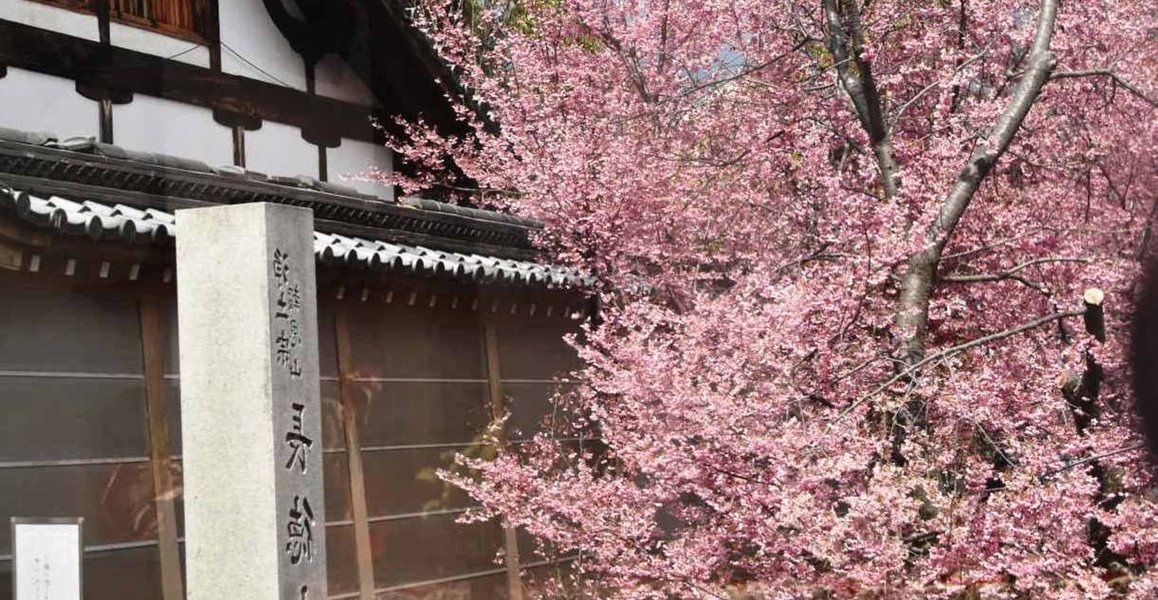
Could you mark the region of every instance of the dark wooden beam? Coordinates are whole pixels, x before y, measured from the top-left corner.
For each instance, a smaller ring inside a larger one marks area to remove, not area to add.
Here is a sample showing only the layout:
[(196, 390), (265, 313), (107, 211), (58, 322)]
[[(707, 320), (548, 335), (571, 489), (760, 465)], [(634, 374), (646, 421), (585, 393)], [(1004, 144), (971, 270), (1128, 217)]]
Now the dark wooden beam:
[(256, 117), (219, 109), (214, 109), (213, 114), (214, 120), (218, 123), (231, 129), (233, 148), (233, 165), (245, 168), (246, 164), (245, 141), (245, 131), (257, 131), (262, 127), (263, 121)]
[(311, 62), (307, 60), (303, 60), (304, 75), (306, 82), (306, 91), (312, 96), (316, 96), (316, 62)]
[(41, 248), (48, 247), (52, 241), (52, 235), (43, 229), (36, 229), (20, 220), (14, 216), (6, 214), (0, 214), (0, 241), (9, 241), (25, 245)]
[(76, 91), (85, 98), (99, 102), (105, 100), (109, 100), (114, 104), (118, 105), (131, 103), (133, 99), (133, 93), (127, 91), (114, 89), (100, 84), (94, 84), (82, 79), (78, 79), (75, 84)]
[[(76, 152), (0, 141), (0, 181), (16, 189), (41, 194), (88, 199), (113, 205), (120, 203), (169, 210), (227, 203), (263, 201), (313, 207), (318, 228), (325, 231), (372, 239), (390, 239), (397, 242), (463, 252), (534, 261), (537, 254), (525, 239), (535, 226), (488, 221), (452, 213), (421, 210), (385, 203), (375, 199), (365, 199), (206, 173), (200, 173)], [(98, 170), (108, 173), (98, 184), (75, 175)], [(183, 196), (211, 197), (214, 203)], [(151, 186), (153, 180), (163, 181), (165, 185)], [(25, 175), (33, 168), (37, 175)], [(6, 159), (14, 154), (19, 161)], [(81, 181), (69, 181), (70, 176)]]
[[(301, 128), (324, 129), (333, 136), (373, 142), (375, 131), (370, 122), (371, 110), (354, 104), (328, 98), (313, 96), (297, 90), (195, 66), (13, 22), (0, 20), (0, 63), (133, 93), (139, 93), (194, 105), (246, 115), (287, 124)], [(384, 106), (388, 114), (396, 114), (396, 107)]]
[(18, 271), (22, 270), (24, 262), (24, 250), (20, 246), (6, 242), (0, 238), (0, 269), (12, 271)]
[[(301, 133), (301, 137), (306, 141), (312, 144), (328, 148), (335, 148), (341, 146), (341, 137), (334, 135), (321, 126), (307, 126), (302, 128)], [(378, 139), (373, 139), (374, 143), (378, 143)]]

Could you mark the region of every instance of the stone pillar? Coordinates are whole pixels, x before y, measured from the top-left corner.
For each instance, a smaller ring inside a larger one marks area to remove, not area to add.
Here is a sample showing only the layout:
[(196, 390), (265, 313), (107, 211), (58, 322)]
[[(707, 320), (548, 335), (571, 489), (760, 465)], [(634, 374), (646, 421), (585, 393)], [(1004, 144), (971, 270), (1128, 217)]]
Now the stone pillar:
[(187, 586), (189, 600), (323, 600), (327, 595), (315, 267), (312, 211), (270, 203), (177, 210), (177, 267)]

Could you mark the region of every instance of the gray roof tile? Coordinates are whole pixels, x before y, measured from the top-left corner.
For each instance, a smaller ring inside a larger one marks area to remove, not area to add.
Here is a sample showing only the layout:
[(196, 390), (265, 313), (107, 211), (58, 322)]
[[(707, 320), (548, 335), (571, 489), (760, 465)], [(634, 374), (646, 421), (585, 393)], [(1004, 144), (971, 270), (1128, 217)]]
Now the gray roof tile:
[[(403, 244), (315, 231), (314, 236), (315, 256), (320, 264), (452, 278), (465, 281), (492, 282), (524, 286), (586, 287), (593, 281), (573, 269), (525, 261), (437, 250), (421, 246)], [(44, 198), (0, 186), (0, 210), (14, 211), (23, 221), (68, 235), (85, 236), (97, 241), (114, 240), (131, 243), (160, 243), (172, 240), (177, 233), (174, 215), (154, 208), (142, 209), (119, 204), (111, 205), (90, 201), (78, 202), (58, 197)]]

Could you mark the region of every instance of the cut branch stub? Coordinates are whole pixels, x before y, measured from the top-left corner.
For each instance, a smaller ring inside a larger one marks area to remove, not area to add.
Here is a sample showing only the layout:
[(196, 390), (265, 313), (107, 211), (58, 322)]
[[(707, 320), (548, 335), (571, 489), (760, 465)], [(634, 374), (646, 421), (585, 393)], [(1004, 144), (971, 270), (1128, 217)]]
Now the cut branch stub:
[(1100, 342), (1105, 342), (1106, 337), (1103, 302), (1104, 302), (1104, 292), (1097, 288), (1088, 288), (1083, 295), (1083, 301), (1085, 309), (1083, 316), (1086, 332), (1093, 336)]

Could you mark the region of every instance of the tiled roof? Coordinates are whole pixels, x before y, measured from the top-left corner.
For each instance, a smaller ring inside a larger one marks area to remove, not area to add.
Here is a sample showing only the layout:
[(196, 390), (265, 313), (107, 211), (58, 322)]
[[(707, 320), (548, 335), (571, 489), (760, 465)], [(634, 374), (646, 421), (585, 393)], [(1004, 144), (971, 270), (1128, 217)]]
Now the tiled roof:
[[(533, 251), (528, 235), (542, 226), (535, 221), (496, 211), (459, 206), (421, 198), (403, 198), (394, 203), (361, 193), (352, 188), (303, 176), (272, 176), (233, 166), (213, 167), (196, 160), (134, 150), (97, 142), (88, 137), (62, 138), (51, 134), (0, 128), (0, 178), (8, 184), (46, 196), (82, 196), (105, 203), (123, 201), (135, 206), (147, 206), (167, 210), (197, 205), (271, 202), (312, 208), (317, 219), (349, 226), (344, 233), (358, 235), (357, 229), (366, 227), (391, 231), (391, 237), (413, 243), (526, 259)], [(75, 193), (77, 186), (86, 188), (86, 194)], [(109, 193), (94, 193), (98, 187)]]
[[(402, 244), (316, 231), (314, 235), (315, 256), (320, 264), (427, 275), (473, 281), (526, 285), (581, 287), (591, 283), (574, 270), (527, 261), (506, 259), (470, 253), (441, 251), (417, 245)], [(85, 236), (95, 241), (113, 240), (128, 243), (170, 243), (178, 233), (173, 213), (153, 208), (142, 209), (120, 204), (113, 205), (92, 201), (75, 201), (57, 197), (44, 198), (25, 192), (15, 191), (0, 184), (0, 211), (13, 211), (21, 220), (40, 227), (52, 229), (66, 235)]]

